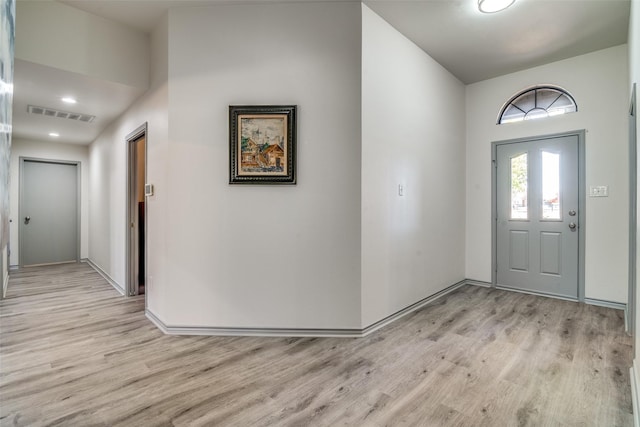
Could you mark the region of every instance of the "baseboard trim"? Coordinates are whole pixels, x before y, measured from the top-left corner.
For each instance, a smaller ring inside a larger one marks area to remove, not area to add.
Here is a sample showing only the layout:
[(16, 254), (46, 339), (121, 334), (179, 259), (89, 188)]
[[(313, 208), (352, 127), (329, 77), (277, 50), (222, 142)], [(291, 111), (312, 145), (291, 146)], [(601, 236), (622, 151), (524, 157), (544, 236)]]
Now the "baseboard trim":
[(493, 283), (490, 282), (473, 279), (466, 279), (465, 282), (470, 285), (482, 287), (489, 288), (493, 287)]
[(183, 326), (173, 326), (167, 325), (163, 322), (150, 310), (146, 309), (145, 314), (163, 333), (170, 335), (195, 335), (218, 336), (247, 336), (270, 337), (333, 337), (356, 338), (364, 336), (359, 329), (316, 329), (294, 328), (235, 328), (213, 327)]
[(432, 295), (427, 297), (396, 312), (362, 329), (359, 335), (363, 337), (403, 317), (408, 314), (413, 312), (446, 295), (467, 284), (467, 280), (462, 280)]
[(585, 298), (584, 303), (586, 304), (608, 308), (619, 310), (622, 310), (624, 314), (624, 319), (625, 333), (631, 335), (629, 330), (628, 307), (626, 303), (622, 303), (605, 300), (595, 299), (589, 298)]
[(625, 316), (626, 314), (627, 304), (616, 302), (589, 298), (585, 298), (584, 301), (586, 304), (603, 307), (616, 309), (625, 311)]
[(274, 337), (325, 337), (362, 338), (403, 317), (408, 314), (417, 310), (467, 284), (465, 279), (402, 309), (393, 314), (362, 329), (329, 329), (297, 328), (261, 328), (257, 327), (247, 328), (180, 326), (165, 325), (149, 308), (145, 309), (145, 315), (164, 333), (170, 335), (198, 335), (221, 336), (251, 336)]
[[(557, 295), (538, 292), (496, 285), (495, 286), (490, 282), (483, 281), (472, 279), (466, 279), (466, 284), (484, 287), (494, 287), (500, 290), (510, 291), (528, 294), (538, 296), (549, 297), (569, 301), (577, 302), (577, 299)], [(585, 298), (584, 303), (591, 305), (621, 310), (625, 311), (625, 319), (627, 314), (627, 304), (605, 300), (590, 298)]]
[[(4, 279), (2, 291), (2, 299), (6, 298), (6, 294), (8, 289), (9, 279), (10, 275), (8, 273), (6, 277), (5, 279)], [(6, 271), (8, 272), (8, 270)]]
[[(302, 328), (235, 327), (212, 327), (167, 325), (161, 320), (149, 309), (145, 310), (145, 316), (164, 333), (170, 335), (236, 336), (283, 337), (329, 337), (362, 338), (427, 305), (465, 285), (469, 285), (489, 288), (494, 287), (492, 283), (484, 281), (471, 279), (465, 279), (402, 309), (362, 329), (355, 328), (347, 329)], [(584, 302), (587, 304), (616, 309), (626, 310), (626, 304), (603, 300), (586, 298)], [(575, 299), (554, 295), (531, 292), (524, 290), (495, 286), (496, 289), (518, 292), (538, 296), (542, 296), (575, 302)], [(123, 289), (96, 265), (88, 259), (83, 261), (87, 262), (100, 274), (112, 284), (120, 293), (124, 295)]]
[(125, 294), (123, 287), (121, 286), (105, 272), (98, 266), (88, 258), (85, 258), (80, 261), (87, 263), (91, 267), (99, 274), (117, 291), (124, 296)]
[(578, 302), (578, 299), (549, 293), (530, 291), (525, 289), (521, 289), (503, 286), (499, 285), (495, 285), (495, 288), (501, 290), (515, 292), (532, 295), (553, 298), (561, 300), (569, 301), (574, 302)]
[(639, 412), (640, 404), (638, 391), (638, 387), (636, 371), (637, 370), (636, 359), (634, 359), (632, 366), (630, 369), (630, 380), (632, 396), (632, 402), (634, 425), (636, 427), (640, 427), (640, 416)]

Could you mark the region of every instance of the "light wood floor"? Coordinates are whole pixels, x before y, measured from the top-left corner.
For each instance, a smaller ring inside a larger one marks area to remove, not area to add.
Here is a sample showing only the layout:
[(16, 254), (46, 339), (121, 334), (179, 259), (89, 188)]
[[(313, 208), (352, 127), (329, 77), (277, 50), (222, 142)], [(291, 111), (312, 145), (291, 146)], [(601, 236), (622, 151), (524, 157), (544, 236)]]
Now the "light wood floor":
[(121, 426), (392, 426), (401, 425), (446, 426), (632, 426), (632, 409), (628, 370), (631, 363), (631, 341), (624, 333), (622, 311), (478, 287), (467, 286), (363, 339), (184, 337), (162, 335), (143, 315), (143, 298), (123, 298), (86, 264), (21, 270), (12, 273), (7, 300), (0, 302), (0, 425)]

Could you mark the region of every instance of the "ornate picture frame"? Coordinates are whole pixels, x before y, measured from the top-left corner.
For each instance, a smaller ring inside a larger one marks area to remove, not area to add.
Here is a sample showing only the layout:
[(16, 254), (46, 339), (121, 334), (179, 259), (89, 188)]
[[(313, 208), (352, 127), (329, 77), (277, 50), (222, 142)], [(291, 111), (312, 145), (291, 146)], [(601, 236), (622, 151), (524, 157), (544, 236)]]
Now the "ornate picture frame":
[(296, 184), (296, 105), (269, 105), (265, 106), (229, 106), (229, 124), (230, 184)]

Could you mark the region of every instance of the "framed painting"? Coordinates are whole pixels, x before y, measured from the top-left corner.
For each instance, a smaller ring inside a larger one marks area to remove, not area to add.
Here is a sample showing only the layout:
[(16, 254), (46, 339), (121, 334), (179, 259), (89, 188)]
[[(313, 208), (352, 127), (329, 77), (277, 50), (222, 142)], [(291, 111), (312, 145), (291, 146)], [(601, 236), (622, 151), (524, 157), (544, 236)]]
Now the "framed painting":
[(296, 110), (297, 106), (229, 106), (230, 184), (296, 184)]

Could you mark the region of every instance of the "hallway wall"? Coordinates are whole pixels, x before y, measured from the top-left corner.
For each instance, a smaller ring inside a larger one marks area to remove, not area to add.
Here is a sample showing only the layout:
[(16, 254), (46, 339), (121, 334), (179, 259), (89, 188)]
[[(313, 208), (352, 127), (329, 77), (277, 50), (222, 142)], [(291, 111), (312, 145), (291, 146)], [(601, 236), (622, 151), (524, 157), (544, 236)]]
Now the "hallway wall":
[[(167, 324), (189, 326), (292, 328), (359, 328), (360, 322), (360, 3), (334, 2), (226, 5), (171, 9), (169, 17), (169, 152), (166, 195), (170, 201), (166, 223), (169, 263), (167, 282), (156, 289), (172, 301), (171, 306), (156, 314)], [(298, 104), (297, 186), (229, 185), (228, 105), (259, 105)]]
[[(148, 269), (147, 298), (149, 311), (169, 326), (213, 327), (360, 328), (360, 4), (314, 3), (308, 4), (234, 5), (173, 9), (151, 36), (152, 88), (90, 146), (91, 192), (101, 195), (90, 203), (91, 231), (90, 258), (122, 286), (125, 280), (126, 182), (126, 134), (148, 121), (148, 182), (155, 185), (155, 195), (148, 199)], [(228, 105), (298, 104), (298, 184), (294, 186), (229, 186), (228, 181)], [(238, 21), (247, 24), (238, 32)]]
[[(362, 123), (362, 325), (367, 326), (464, 279), (465, 168), (465, 152), (464, 114), (465, 86), (428, 55), (363, 4)], [(403, 195), (399, 196), (399, 185), (403, 186)]]
[[(490, 281), (490, 141), (587, 127), (588, 185), (608, 184), (612, 195), (606, 200), (588, 201), (588, 297), (624, 302), (625, 230), (619, 212), (626, 213), (624, 155), (626, 125), (621, 115), (627, 77), (625, 45), (471, 85), (466, 88), (427, 56), (376, 17), (365, 18), (377, 28), (364, 36), (384, 34), (382, 46), (372, 37), (363, 41), (361, 5), (348, 3), (275, 4), (271, 5), (224, 5), (173, 9), (151, 36), (152, 88), (90, 146), (91, 192), (99, 195), (90, 205), (90, 258), (122, 285), (125, 280), (126, 135), (147, 120), (149, 124), (148, 182), (155, 184), (156, 194), (148, 200), (149, 226), (148, 309), (167, 325), (189, 327), (360, 328), (466, 277)], [(298, 104), (298, 184), (294, 186), (236, 186), (228, 184), (228, 106), (246, 104)], [(562, 85), (576, 96), (581, 112), (541, 122), (498, 127), (494, 124), (499, 107), (515, 92), (540, 81)], [(397, 92), (409, 97), (404, 115), (393, 116), (391, 130), (379, 122), (383, 106)], [(398, 63), (414, 64), (421, 72), (384, 82)], [(406, 83), (412, 80), (429, 93), (432, 99), (418, 99)], [(407, 157), (395, 150), (386, 151), (385, 143), (399, 144), (415, 154)], [(610, 214), (616, 225), (608, 235), (603, 225)], [(407, 198), (397, 200), (397, 184), (405, 184)], [(387, 66), (373, 67), (381, 57), (392, 57)], [(424, 140), (409, 141), (410, 134), (427, 134)], [(425, 180), (439, 184), (436, 188), (422, 187)], [(398, 141), (394, 131), (408, 132)], [(238, 21), (246, 24), (238, 34)], [(238, 35), (231, 43), (228, 34)]]
[(166, 181), (168, 134), (168, 108), (167, 63), (168, 23), (166, 15), (158, 24), (151, 35), (151, 89), (138, 100), (118, 119), (107, 128), (89, 147), (90, 175), (89, 186), (92, 197), (89, 207), (90, 227), (89, 258), (124, 290), (126, 282), (127, 178), (127, 152), (126, 137), (144, 123), (148, 123), (147, 146), (147, 182), (155, 184), (156, 194), (152, 197), (147, 198), (147, 279), (146, 288), (148, 309), (160, 310), (167, 301), (163, 292), (154, 292), (154, 286), (164, 280), (168, 263), (165, 240), (166, 216), (169, 203), (166, 196)]

